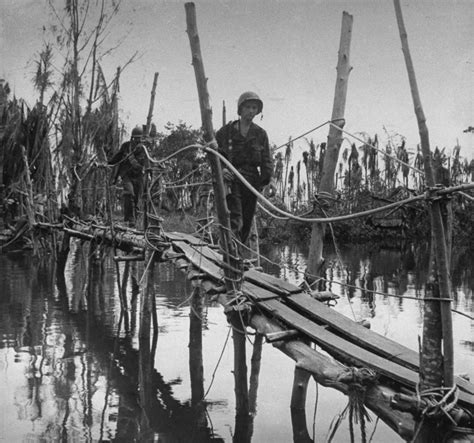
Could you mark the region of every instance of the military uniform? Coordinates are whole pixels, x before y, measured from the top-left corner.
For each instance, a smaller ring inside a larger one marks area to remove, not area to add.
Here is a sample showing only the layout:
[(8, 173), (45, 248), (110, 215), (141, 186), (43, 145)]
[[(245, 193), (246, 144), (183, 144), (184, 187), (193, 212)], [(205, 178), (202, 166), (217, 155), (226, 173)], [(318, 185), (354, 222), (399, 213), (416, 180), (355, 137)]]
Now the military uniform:
[(144, 177), (145, 171), (148, 165), (148, 161), (142, 144), (132, 141), (128, 141), (123, 143), (120, 149), (108, 163), (116, 166), (114, 173), (115, 177), (120, 176), (122, 180), (123, 192), (122, 190), (124, 219), (125, 222), (134, 223), (136, 220), (136, 216), (138, 208), (138, 204), (143, 192), (144, 186)]
[[(246, 136), (241, 135), (238, 119), (222, 127), (216, 134), (216, 138), (219, 148), (219, 152), (230, 161), (233, 165), (252, 186), (260, 191), (270, 183), (273, 170), (272, 160), (267, 133), (264, 129), (252, 122)], [(257, 201), (257, 197), (235, 177), (231, 184), (231, 191), (227, 196), (227, 203), (230, 213), (231, 229), (242, 243), (246, 241), (250, 232)]]

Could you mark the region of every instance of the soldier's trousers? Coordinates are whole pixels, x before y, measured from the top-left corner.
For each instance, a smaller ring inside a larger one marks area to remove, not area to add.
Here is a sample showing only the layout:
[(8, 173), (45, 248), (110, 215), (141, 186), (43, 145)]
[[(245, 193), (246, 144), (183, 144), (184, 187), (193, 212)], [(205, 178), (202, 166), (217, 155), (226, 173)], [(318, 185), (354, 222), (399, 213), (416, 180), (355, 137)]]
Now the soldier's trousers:
[(230, 212), (230, 222), (232, 231), (236, 237), (240, 242), (245, 243), (249, 236), (251, 229), (254, 215), (256, 209), (257, 197), (244, 185), (237, 180), (232, 183), (231, 191), (227, 196), (227, 205)]
[(122, 178), (123, 190), (123, 203), (124, 221), (129, 222), (135, 222), (137, 217), (138, 209), (138, 205), (140, 200), (142, 196), (143, 190), (144, 185), (142, 177), (134, 178), (126, 177)]

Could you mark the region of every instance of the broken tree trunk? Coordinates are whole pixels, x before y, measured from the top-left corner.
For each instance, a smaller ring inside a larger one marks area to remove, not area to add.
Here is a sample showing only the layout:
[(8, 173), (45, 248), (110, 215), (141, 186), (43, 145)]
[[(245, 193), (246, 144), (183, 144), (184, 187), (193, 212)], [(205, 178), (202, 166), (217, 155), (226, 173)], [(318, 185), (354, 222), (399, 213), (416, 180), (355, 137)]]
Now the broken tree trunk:
[[(337, 123), (340, 127), (344, 126), (344, 117), (347, 91), (348, 79), (351, 68), (349, 61), (353, 16), (344, 11), (342, 19), (342, 24), (339, 51), (338, 55), (337, 76), (332, 115), (332, 121)], [(331, 124), (329, 131), (328, 140), (319, 191), (324, 196), (332, 196), (334, 189), (334, 178), (342, 140), (342, 134), (341, 130)], [(321, 266), (323, 262), (323, 243), (325, 224), (317, 223), (313, 223), (308, 257), (307, 276), (310, 281), (319, 274)]]

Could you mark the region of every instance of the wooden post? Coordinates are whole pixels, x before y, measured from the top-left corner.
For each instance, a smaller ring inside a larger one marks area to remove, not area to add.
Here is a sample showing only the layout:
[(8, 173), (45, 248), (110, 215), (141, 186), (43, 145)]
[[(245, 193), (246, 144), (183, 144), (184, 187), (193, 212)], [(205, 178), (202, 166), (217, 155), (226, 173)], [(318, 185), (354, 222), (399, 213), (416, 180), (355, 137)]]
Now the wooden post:
[(255, 336), (253, 346), (253, 351), (251, 359), (251, 369), (249, 387), (249, 412), (254, 415), (257, 413), (257, 399), (258, 385), (261, 363), (261, 357), (263, 345), (263, 341), (264, 335), (257, 333)]
[(306, 418), (306, 402), (308, 382), (311, 376), (310, 372), (296, 366), (295, 366), (293, 386), (291, 401), (291, 415), (293, 431), (293, 442), (308, 443), (312, 442), (308, 432)]
[[(338, 55), (337, 76), (332, 114), (332, 120), (340, 127), (344, 127), (344, 117), (348, 83), (348, 79), (351, 68), (349, 61), (353, 16), (343, 11), (339, 51)], [(328, 139), (321, 180), (318, 193), (330, 196), (334, 193), (334, 178), (340, 149), (342, 142), (342, 134), (341, 130), (331, 125), (329, 131)], [(320, 223), (313, 223), (308, 258), (307, 277), (311, 281), (313, 276), (318, 275), (323, 261), (323, 242), (325, 225)]]
[[(194, 68), (199, 98), (204, 138), (206, 142), (215, 142), (214, 131), (212, 121), (212, 110), (210, 104), (209, 95), (207, 89), (207, 80), (204, 69), (200, 46), (200, 42), (196, 22), (195, 6), (193, 2), (185, 3), (187, 30), (191, 48), (192, 56), (192, 64)], [(219, 160), (213, 155), (208, 155), (212, 171), (214, 192), (220, 229), (220, 237), (225, 261), (232, 267), (237, 268), (235, 258), (237, 253), (232, 242), (230, 224), (230, 217), (226, 202), (226, 196), (222, 172), (222, 168)], [(226, 286), (229, 292), (236, 289), (234, 283), (237, 279), (238, 275), (226, 269)]]
[(194, 422), (196, 425), (198, 433), (206, 428), (207, 424), (204, 397), (204, 373), (203, 364), (202, 341), (202, 331), (204, 308), (204, 294), (197, 285), (193, 290), (190, 307), (189, 350), (189, 366), (191, 385), (191, 405), (193, 409), (193, 414), (195, 418)]
[(148, 135), (150, 132), (152, 116), (153, 116), (153, 112), (155, 99), (155, 95), (158, 77), (159, 73), (155, 71), (153, 84), (152, 86), (151, 95), (148, 113), (146, 123), (146, 134), (144, 135)]
[[(405, 61), (420, 135), (421, 147), (424, 159), (424, 165), (426, 181), (428, 188), (434, 188), (435, 180), (432, 165), (432, 158), (430, 149), (429, 134), (420, 98), (413, 64), (408, 45), (407, 33), (405, 27), (401, 7), (399, 0), (394, 0), (394, 4)], [(436, 198), (428, 202), (433, 237), (436, 239), (435, 248), (437, 275), (440, 291), (440, 299), (451, 300), (451, 286), (449, 278), (448, 255), (440, 202)], [(451, 303), (446, 301), (440, 301), (441, 310), (443, 345), (444, 386), (449, 387), (454, 386), (453, 365), (453, 348)]]
[[(226, 195), (220, 161), (211, 153), (208, 157), (211, 166), (213, 181), (213, 186), (219, 224), (220, 238), (224, 260), (230, 267), (224, 269), (225, 281), (228, 297), (233, 299), (240, 291), (241, 272), (232, 270), (239, 269), (237, 251), (232, 240), (229, 211), (226, 202)], [(204, 140), (216, 145), (212, 120), (212, 113), (207, 86), (196, 21), (195, 4), (190, 2), (185, 4), (187, 31), (192, 53), (192, 64), (194, 68), (199, 98)], [(230, 323), (233, 327), (234, 359), (234, 375), (236, 402), (237, 423), (248, 420), (249, 414), (248, 388), (246, 358), (246, 347), (245, 326), (241, 322), (239, 312), (230, 310), (228, 316)]]
[(226, 110), (225, 101), (223, 101), (222, 110), (222, 123), (224, 126), (227, 122), (226, 114)]

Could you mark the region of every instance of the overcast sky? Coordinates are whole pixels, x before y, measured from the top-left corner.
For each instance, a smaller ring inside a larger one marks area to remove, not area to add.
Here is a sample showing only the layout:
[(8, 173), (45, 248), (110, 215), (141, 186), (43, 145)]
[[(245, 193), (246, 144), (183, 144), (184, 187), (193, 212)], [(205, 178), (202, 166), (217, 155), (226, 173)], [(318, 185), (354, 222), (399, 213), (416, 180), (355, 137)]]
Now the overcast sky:
[[(419, 136), (392, 0), (313, 1), (283, 0), (223, 1), (195, 1), (198, 28), (216, 130), (221, 124), (222, 101), (226, 102), (228, 119), (236, 118), (236, 101), (241, 91), (254, 90), (264, 101), (263, 118), (255, 121), (268, 131), (271, 142), (280, 145), (331, 118), (342, 16), (344, 10), (353, 16), (350, 62), (353, 68), (349, 78), (346, 111), (346, 129), (352, 133), (378, 134), (383, 143), (387, 136), (404, 135), (410, 150), (415, 149)], [(159, 131), (168, 122), (184, 121), (196, 128), (202, 124), (186, 25), (184, 2), (173, 0), (124, 0), (108, 41), (112, 44), (120, 36), (127, 36), (119, 49), (104, 61), (103, 66), (109, 81), (118, 66), (122, 66), (135, 51), (139, 51), (140, 59), (126, 68), (121, 77), (121, 116), (128, 129), (146, 120), (154, 72), (159, 72), (154, 119)], [(474, 1), (437, 0), (433, 1), (401, 0), (402, 8), (421, 98), (430, 134), (431, 147), (446, 147), (450, 152), (458, 139), (465, 157), (474, 158), (474, 134), (466, 134), (462, 131), (474, 123), (473, 82)], [(33, 60), (45, 41), (52, 40), (46, 30), (52, 22), (46, 0), (0, 0), (0, 77), (7, 80), (18, 97), (32, 97), (31, 79), (34, 71)], [(328, 126), (310, 134), (316, 143), (326, 141)], [(295, 144), (302, 150), (308, 147), (303, 139)]]

